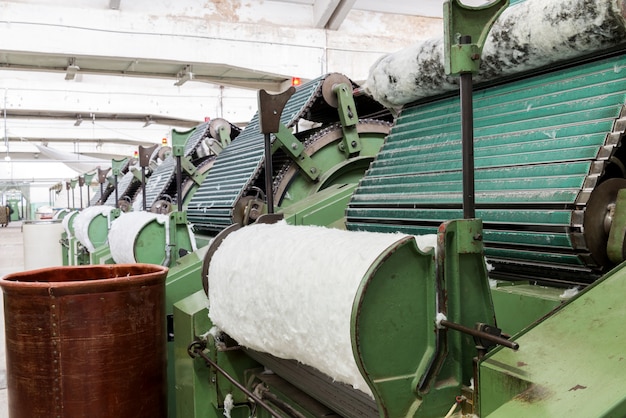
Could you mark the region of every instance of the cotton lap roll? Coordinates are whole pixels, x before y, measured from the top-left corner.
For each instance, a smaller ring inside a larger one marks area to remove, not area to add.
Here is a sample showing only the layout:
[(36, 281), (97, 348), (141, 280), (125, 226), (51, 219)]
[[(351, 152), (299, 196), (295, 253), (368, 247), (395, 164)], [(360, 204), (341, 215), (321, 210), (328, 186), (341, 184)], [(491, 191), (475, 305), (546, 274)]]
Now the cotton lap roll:
[(168, 215), (146, 212), (128, 212), (119, 217), (112, 223), (108, 238), (112, 258), (118, 264), (133, 263), (137, 263), (134, 252), (135, 241), (138, 235), (145, 226), (151, 222), (154, 221), (164, 225), (170, 220)]
[[(352, 353), (350, 334), (350, 320), (353, 302), (358, 288), (368, 269), (383, 251), (408, 235), (344, 231), (319, 227), (296, 227), (281, 223), (273, 225), (261, 224), (245, 227), (227, 236), (211, 259), (208, 275), (209, 289), (209, 315), (213, 323), (243, 346), (286, 359), (293, 359), (317, 369), (337, 381), (348, 384), (371, 395), (369, 388), (360, 374)], [(417, 237), (420, 248), (436, 246), (436, 235)]]
[(108, 206), (92, 206), (84, 209), (76, 215), (73, 225), (76, 238), (90, 252), (94, 252), (95, 248), (89, 237), (89, 227), (91, 223), (97, 216), (101, 215), (108, 218), (110, 217), (110, 212), (115, 208)]
[(77, 215), (78, 211), (71, 211), (65, 215), (62, 220), (62, 224), (65, 231), (69, 239), (73, 237), (73, 235), (70, 229), (70, 222), (72, 218), (76, 215)]
[[(580, 56), (593, 51), (606, 49), (624, 43), (626, 36), (626, 28), (624, 20), (625, 0), (526, 0), (506, 9), (494, 24), (485, 41), (480, 71), (474, 78), (476, 82), (489, 80), (538, 68), (548, 64)], [(369, 76), (363, 89), (386, 107), (398, 107), (424, 97), (458, 89), (458, 77), (446, 75), (444, 69), (444, 43), (442, 37), (417, 43), (400, 51), (383, 56), (371, 67)]]

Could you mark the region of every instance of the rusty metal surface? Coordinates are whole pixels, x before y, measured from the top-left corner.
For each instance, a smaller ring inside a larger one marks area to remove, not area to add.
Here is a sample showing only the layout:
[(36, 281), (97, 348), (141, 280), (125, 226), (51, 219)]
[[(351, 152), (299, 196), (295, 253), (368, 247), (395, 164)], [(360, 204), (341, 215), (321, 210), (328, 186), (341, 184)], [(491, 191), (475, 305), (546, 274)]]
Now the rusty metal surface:
[(0, 282), (4, 294), (7, 359), (7, 380), (10, 418), (30, 417), (163, 417), (167, 415), (164, 286), (167, 268), (143, 264), (48, 268), (6, 275)]

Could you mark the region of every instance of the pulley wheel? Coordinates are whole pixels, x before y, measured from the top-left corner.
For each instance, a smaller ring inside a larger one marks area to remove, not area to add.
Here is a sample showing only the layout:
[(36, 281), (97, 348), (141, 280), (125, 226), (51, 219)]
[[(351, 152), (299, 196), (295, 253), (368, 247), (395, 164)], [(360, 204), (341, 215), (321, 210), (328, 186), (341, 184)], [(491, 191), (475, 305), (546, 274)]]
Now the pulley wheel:
[(132, 205), (130, 201), (126, 199), (123, 198), (118, 200), (118, 207), (122, 212), (126, 213), (131, 211), (132, 209)]
[(168, 214), (173, 211), (173, 206), (171, 201), (160, 199), (155, 202), (150, 209), (150, 212), (160, 214)]
[[(265, 204), (264, 200), (254, 196), (244, 196), (238, 200), (233, 210), (233, 217), (232, 215), (233, 222), (244, 226), (255, 221), (260, 216)], [(246, 212), (247, 207), (251, 211), (247, 214)]]
[(607, 256), (607, 245), (610, 229), (610, 206), (615, 203), (619, 190), (626, 188), (626, 179), (620, 178), (612, 178), (604, 181), (593, 190), (585, 209), (584, 222), (584, 234), (588, 249), (589, 249), (593, 258), (600, 266), (605, 267), (613, 265)]
[(336, 93), (334, 91), (334, 87), (338, 84), (345, 84), (351, 88), (352, 88), (352, 84), (350, 80), (345, 76), (341, 74), (337, 73), (333, 73), (326, 77), (323, 83), (322, 88), (322, 95), (327, 104), (335, 108), (339, 107), (338, 106), (338, 101)]
[(172, 149), (171, 147), (167, 146), (163, 146), (157, 150), (157, 157), (163, 161), (164, 160), (169, 156), (171, 155)]
[(220, 138), (219, 132), (222, 128), (226, 129), (227, 135), (230, 136), (231, 132), (231, 127), (229, 122), (224, 119), (220, 118), (215, 118), (217, 119), (212, 119), (209, 125), (209, 132), (211, 137), (216, 139)]

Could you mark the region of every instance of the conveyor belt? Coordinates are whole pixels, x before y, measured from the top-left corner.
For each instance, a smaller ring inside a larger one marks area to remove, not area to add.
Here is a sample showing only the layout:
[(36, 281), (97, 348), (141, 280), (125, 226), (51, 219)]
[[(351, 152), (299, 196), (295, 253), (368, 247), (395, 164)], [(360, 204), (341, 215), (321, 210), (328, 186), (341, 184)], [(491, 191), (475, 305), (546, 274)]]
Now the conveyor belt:
[(89, 206), (92, 206), (98, 204), (99, 201), (101, 196), (100, 189), (99, 185), (94, 188), (94, 192), (90, 199), (89, 204)]
[[(161, 198), (166, 191), (175, 180), (176, 164), (176, 158), (170, 155), (156, 168), (148, 180), (146, 186), (146, 206), (145, 210), (149, 210), (154, 203)], [(184, 157), (190, 156), (201, 142), (209, 133), (209, 121), (196, 126), (193, 131), (185, 142)], [(134, 210), (142, 210), (143, 199), (136, 199), (133, 205)], [(176, 196), (170, 196), (173, 200)]]
[[(213, 167), (189, 203), (187, 209), (188, 220), (193, 224), (195, 229), (216, 232), (221, 230), (233, 223), (232, 217), (235, 204), (252, 186), (256, 178), (260, 175), (264, 161), (264, 137), (260, 130), (258, 112), (249, 123), (245, 130), (239, 135), (235, 141), (219, 154)], [(321, 98), (321, 88), (324, 78), (320, 77), (300, 87), (287, 103), (281, 115), (281, 123), (290, 128), (308, 112), (315, 100)]]
[(187, 157), (191, 155), (195, 150), (201, 142), (204, 139), (209, 136), (209, 122), (205, 122), (194, 128), (194, 130), (187, 140), (185, 144), (184, 156)]
[(134, 210), (149, 210), (154, 203), (163, 196), (163, 194), (168, 187), (172, 182), (176, 167), (176, 159), (169, 155), (154, 171), (148, 180), (145, 186), (146, 200), (146, 208), (141, 207), (143, 203), (142, 199), (136, 199), (133, 205)]
[[(477, 91), (474, 98), (476, 216), (483, 219), (486, 255), (495, 268), (493, 275), (510, 278), (518, 276), (570, 282), (591, 281), (605, 269), (589, 251), (583, 228), (585, 206), (592, 192), (604, 174), (620, 143), (624, 127), (624, 105), (626, 97), (626, 56), (619, 56)], [(400, 231), (413, 234), (434, 233), (442, 221), (462, 217), (461, 131), (458, 96), (407, 107), (402, 111), (383, 148), (369, 169), (352, 199), (347, 212), (348, 229), (379, 231)]]
[(100, 187), (98, 186), (95, 194), (91, 201), (90, 206), (97, 205), (102, 205), (112, 194), (113, 196), (114, 189), (113, 185), (107, 182), (103, 186), (103, 195), (100, 194)]
[[(136, 192), (136, 187), (134, 191), (132, 189), (134, 176), (132, 172), (129, 171), (121, 177), (118, 181), (117, 190), (118, 199), (121, 199), (123, 196), (131, 194), (131, 199), (134, 192)], [(115, 194), (113, 191), (108, 197), (104, 204), (110, 206), (116, 206), (115, 198)]]

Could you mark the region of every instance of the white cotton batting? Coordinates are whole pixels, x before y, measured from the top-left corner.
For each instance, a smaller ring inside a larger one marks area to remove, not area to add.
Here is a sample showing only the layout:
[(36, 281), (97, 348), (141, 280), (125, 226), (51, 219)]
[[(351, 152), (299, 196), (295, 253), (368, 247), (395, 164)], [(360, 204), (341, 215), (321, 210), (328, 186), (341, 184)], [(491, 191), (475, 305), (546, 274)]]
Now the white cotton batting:
[(570, 288), (563, 291), (563, 293), (559, 295), (560, 299), (566, 299), (564, 300), (570, 299), (578, 294), (580, 290), (580, 287), (576, 287)]
[[(139, 212), (131, 212), (125, 213), (112, 222), (108, 238), (111, 255), (114, 261), (119, 264), (128, 263), (137, 263), (134, 252), (135, 243), (138, 236), (145, 226), (152, 222), (156, 222), (165, 226), (169, 223), (169, 216), (167, 215), (141, 211)], [(165, 248), (166, 243), (163, 243), (163, 248)], [(169, 233), (165, 235), (169, 238)]]
[(72, 218), (78, 214), (78, 211), (71, 211), (64, 216), (62, 220), (62, 224), (66, 233), (68, 238), (72, 238), (74, 236), (73, 235), (70, 229), (70, 222), (71, 220), (73, 224)]
[(223, 414), (225, 418), (231, 418), (231, 414), (232, 410), (234, 407), (234, 401), (231, 393), (228, 393), (224, 400), (224, 410)]
[[(368, 269), (380, 254), (408, 235), (364, 232), (351, 232), (320, 227), (291, 226), (281, 223), (273, 225), (260, 224), (245, 227), (227, 236), (213, 256), (209, 268), (209, 315), (213, 323), (243, 346), (285, 359), (293, 359), (317, 369), (337, 381), (342, 382), (371, 395), (369, 388), (359, 372), (352, 353), (350, 334), (350, 320), (353, 302), (358, 288)], [(430, 247), (436, 246), (436, 234), (425, 240)]]
[(73, 224), (75, 235), (77, 239), (90, 253), (95, 251), (95, 248), (89, 236), (89, 228), (93, 220), (98, 216), (104, 216), (108, 220), (107, 225), (110, 221), (110, 213), (114, 208), (110, 206), (90, 206), (79, 212), (75, 217)]
[[(483, 50), (480, 71), (473, 79), (478, 82), (535, 69), (548, 64), (580, 56), (591, 51), (606, 49), (623, 43), (626, 37), (626, 29), (622, 12), (624, 0), (528, 0), (507, 8), (497, 20), (487, 36)], [(402, 50), (382, 57), (371, 67), (369, 76), (363, 87), (366, 92), (385, 106), (395, 108), (424, 97), (458, 89), (458, 77), (445, 75), (444, 66), (444, 36), (415, 44)]]

